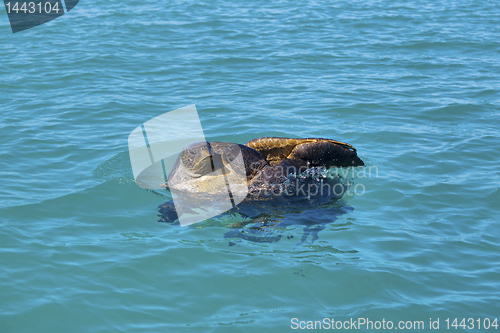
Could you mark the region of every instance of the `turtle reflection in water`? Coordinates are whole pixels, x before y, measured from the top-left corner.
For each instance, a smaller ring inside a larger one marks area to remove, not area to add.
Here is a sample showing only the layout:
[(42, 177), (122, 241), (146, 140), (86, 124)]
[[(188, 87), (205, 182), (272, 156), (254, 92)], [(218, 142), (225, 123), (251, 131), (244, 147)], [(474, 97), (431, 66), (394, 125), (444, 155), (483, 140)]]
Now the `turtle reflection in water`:
[[(339, 176), (331, 176), (328, 169), (332, 168), (364, 166), (363, 162), (357, 155), (356, 149), (349, 144), (329, 139), (315, 138), (305, 138), (301, 139), (289, 138), (267, 137), (252, 140), (244, 145), (226, 142), (196, 142), (184, 147), (168, 177), (168, 187), (183, 198), (184, 202), (196, 201), (200, 198), (211, 200), (216, 204), (218, 195), (227, 195), (228, 187), (227, 179), (236, 176), (244, 180), (239, 186), (231, 186), (232, 197), (237, 197), (240, 192), (244, 194), (244, 200), (230, 210), (245, 216), (254, 217), (271, 212), (280, 212), (285, 213), (303, 211), (309, 206), (328, 203), (343, 196), (346, 189)], [(160, 205), (160, 222), (174, 222), (178, 217), (173, 202), (170, 201)], [(236, 223), (233, 227), (238, 228), (248, 223)], [(225, 236), (232, 237), (238, 237), (233, 231)], [(243, 163), (231, 163), (241, 157)], [(256, 223), (254, 219), (249, 223)]]

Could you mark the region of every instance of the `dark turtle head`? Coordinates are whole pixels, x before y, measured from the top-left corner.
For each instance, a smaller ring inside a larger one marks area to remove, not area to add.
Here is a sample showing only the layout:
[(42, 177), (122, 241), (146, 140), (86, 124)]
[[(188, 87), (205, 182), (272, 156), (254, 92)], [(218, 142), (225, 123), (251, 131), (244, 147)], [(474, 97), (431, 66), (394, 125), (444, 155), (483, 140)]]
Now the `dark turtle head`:
[(357, 152), (352, 146), (348, 147), (341, 145), (336, 144), (332, 145), (330, 143), (323, 153), (323, 158), (327, 160), (326, 167), (356, 167), (365, 165), (363, 161), (357, 156)]
[(319, 166), (330, 167), (351, 167), (364, 166), (364, 163), (357, 155), (356, 149), (350, 145), (343, 143), (330, 140), (321, 140), (311, 143), (301, 144), (294, 149), (291, 155), (287, 158), (287, 162), (293, 165)]

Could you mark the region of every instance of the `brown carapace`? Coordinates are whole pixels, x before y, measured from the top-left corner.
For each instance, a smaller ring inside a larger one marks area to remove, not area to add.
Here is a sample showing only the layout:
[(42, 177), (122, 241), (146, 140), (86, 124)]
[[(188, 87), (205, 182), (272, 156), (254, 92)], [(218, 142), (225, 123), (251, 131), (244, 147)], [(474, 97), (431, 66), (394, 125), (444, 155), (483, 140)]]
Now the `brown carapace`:
[(307, 166), (341, 167), (358, 166), (364, 166), (363, 162), (357, 155), (356, 149), (349, 144), (335, 140), (320, 138), (304, 138), (300, 139), (292, 138), (270, 137), (265, 137), (252, 140), (244, 145), (252, 148), (261, 153), (271, 166), (274, 166), (284, 162), (296, 167)]

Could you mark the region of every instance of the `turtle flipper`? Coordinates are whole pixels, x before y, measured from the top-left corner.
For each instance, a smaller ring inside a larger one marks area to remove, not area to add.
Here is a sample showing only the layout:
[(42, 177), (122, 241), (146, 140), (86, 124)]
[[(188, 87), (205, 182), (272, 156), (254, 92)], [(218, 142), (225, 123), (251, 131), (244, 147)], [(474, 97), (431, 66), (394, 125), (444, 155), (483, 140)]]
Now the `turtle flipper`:
[(162, 204), (158, 206), (159, 212), (159, 221), (157, 222), (163, 222), (172, 223), (178, 220), (178, 215), (173, 201), (171, 200)]

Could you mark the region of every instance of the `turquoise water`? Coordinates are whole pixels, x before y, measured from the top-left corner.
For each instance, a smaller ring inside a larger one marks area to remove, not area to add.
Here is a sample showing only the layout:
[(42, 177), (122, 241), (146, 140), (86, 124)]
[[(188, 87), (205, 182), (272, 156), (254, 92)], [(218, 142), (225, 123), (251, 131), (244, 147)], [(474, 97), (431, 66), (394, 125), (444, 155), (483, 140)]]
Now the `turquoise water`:
[[(425, 322), (424, 332), (429, 330), (429, 318), (439, 318), (443, 332), (446, 318), (496, 318), (500, 316), (500, 172), (499, 168), (500, 64), (500, 8), (496, 2), (466, 0), (461, 2), (343, 1), (168, 2), (112, 1), (81, 1), (69, 14), (36, 28), (12, 35), (4, 8), (0, 12), (0, 111), (0, 268), (0, 332), (290, 332), (292, 318), (306, 321), (359, 319)], [(126, 139), (134, 128), (162, 113), (195, 103), (207, 138), (242, 143), (260, 136), (326, 137), (351, 143), (368, 166), (376, 167), (379, 175), (355, 180), (366, 188), (363, 195), (348, 195), (339, 202), (295, 212), (277, 212), (264, 216), (267, 220), (288, 223), (274, 233), (283, 236), (276, 242), (261, 242), (226, 236), (234, 222), (248, 221), (241, 216), (225, 215), (183, 228), (178, 224), (158, 223), (158, 205), (169, 199), (140, 188), (133, 181)], [(324, 227), (313, 240), (306, 227), (317, 224)]]

